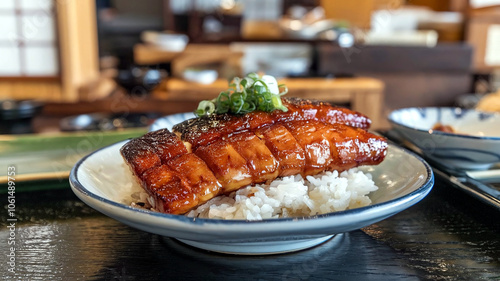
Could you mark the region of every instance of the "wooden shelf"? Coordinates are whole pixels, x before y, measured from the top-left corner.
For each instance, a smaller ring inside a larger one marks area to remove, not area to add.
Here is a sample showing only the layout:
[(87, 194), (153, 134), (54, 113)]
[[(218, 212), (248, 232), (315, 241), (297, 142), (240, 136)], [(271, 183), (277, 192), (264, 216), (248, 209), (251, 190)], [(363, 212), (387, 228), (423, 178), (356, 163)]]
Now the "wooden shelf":
[(243, 53), (232, 50), (228, 44), (190, 44), (182, 51), (178, 52), (166, 50), (154, 45), (142, 44), (138, 44), (134, 46), (134, 59), (135, 63), (144, 65), (148, 64), (171, 63), (172, 76), (177, 77), (182, 77), (184, 71), (187, 67), (216, 63), (223, 63), (231, 66), (241, 72), (241, 60)]

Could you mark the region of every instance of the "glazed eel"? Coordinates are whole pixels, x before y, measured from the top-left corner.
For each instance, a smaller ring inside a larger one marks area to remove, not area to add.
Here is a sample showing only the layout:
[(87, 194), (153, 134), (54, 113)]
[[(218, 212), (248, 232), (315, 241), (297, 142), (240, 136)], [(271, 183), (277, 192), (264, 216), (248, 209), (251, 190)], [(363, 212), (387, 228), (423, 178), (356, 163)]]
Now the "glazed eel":
[(312, 175), (328, 170), (342, 171), (361, 165), (375, 165), (381, 162), (386, 154), (387, 143), (384, 138), (373, 134), (365, 130), (370, 124), (369, 119), (363, 115), (347, 109), (335, 107), (325, 103), (290, 99), (283, 101), (287, 103), (288, 112), (254, 112), (242, 116), (220, 115), (191, 119), (174, 126), (174, 132), (164, 129), (148, 133), (143, 136), (127, 142), (121, 149), (122, 155), (141, 185), (155, 201), (155, 208), (163, 213), (182, 214), (218, 195), (229, 193), (247, 185), (272, 181), (278, 177), (297, 174)]

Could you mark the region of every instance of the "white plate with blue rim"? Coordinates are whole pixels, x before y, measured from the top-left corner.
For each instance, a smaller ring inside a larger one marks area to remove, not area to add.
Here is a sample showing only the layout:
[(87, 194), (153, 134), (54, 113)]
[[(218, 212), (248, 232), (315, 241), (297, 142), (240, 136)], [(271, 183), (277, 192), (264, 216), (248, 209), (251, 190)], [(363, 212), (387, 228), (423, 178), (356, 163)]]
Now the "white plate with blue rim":
[[(370, 194), (371, 205), (354, 209), (306, 217), (267, 219), (257, 221), (208, 219), (193, 218), (182, 215), (166, 214), (131, 206), (131, 195), (137, 188), (134, 177), (122, 159), (119, 150), (127, 141), (123, 141), (101, 149), (81, 159), (73, 168), (70, 175), (70, 184), (75, 194), (88, 205), (106, 215), (132, 227), (155, 234), (174, 238), (189, 245), (206, 250), (225, 253), (250, 255), (255, 254), (273, 254), (297, 251), (321, 244), (338, 234), (359, 229), (387, 218), (408, 208), (422, 200), (430, 191), (434, 183), (434, 177), (430, 166), (418, 156), (402, 148), (390, 144), (385, 160), (377, 166), (365, 166), (358, 169), (371, 174), (379, 189)], [(178, 114), (165, 117), (161, 124), (173, 123), (165, 127), (169, 128), (184, 116)], [(161, 127), (153, 125), (152, 129)]]
[[(483, 112), (475, 110), (449, 107), (428, 107), (426, 108), (403, 108), (391, 112), (388, 118), (395, 131), (422, 151), (425, 156), (449, 167), (467, 170), (485, 170), (500, 162), (500, 114)], [(450, 126), (454, 132), (439, 131), (434, 129), (436, 124)]]

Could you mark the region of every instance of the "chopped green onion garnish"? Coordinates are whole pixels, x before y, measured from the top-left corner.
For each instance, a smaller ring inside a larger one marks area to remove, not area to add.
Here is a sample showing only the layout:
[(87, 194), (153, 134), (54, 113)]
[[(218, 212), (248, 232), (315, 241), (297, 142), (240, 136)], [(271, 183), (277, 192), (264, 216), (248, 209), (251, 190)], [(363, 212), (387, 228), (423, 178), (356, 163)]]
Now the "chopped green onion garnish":
[(281, 96), (289, 92), (285, 85), (278, 85), (274, 77), (267, 75), (261, 77), (255, 73), (251, 73), (243, 78), (235, 77), (229, 85), (229, 90), (220, 93), (218, 97), (212, 100), (205, 100), (200, 102), (195, 114), (199, 116), (209, 115), (215, 113), (245, 114), (257, 110), (269, 112), (278, 109), (286, 112), (288, 109), (281, 103)]
[(198, 108), (195, 113), (198, 116), (207, 115), (213, 113), (215, 110), (215, 106), (213, 102), (209, 101), (201, 101), (199, 104)]

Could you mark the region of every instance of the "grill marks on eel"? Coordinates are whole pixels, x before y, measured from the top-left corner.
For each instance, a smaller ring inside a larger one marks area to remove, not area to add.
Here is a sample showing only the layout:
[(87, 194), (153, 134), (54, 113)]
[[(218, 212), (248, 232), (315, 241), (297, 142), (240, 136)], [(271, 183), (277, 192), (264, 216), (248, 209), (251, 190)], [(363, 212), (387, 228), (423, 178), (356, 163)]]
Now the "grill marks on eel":
[(188, 151), (184, 144), (177, 136), (166, 129), (148, 133), (137, 139), (133, 139), (121, 148), (121, 153), (142, 186), (155, 200), (155, 207), (161, 212), (177, 214), (184, 213), (220, 193), (221, 185), (203, 160), (194, 154)]
[(241, 116), (237, 116), (228, 114), (217, 114), (191, 119), (174, 126), (174, 131), (180, 134), (181, 138), (195, 147), (206, 145), (223, 137), (234, 132), (245, 131), (245, 130), (254, 131), (259, 128), (275, 124), (282, 124), (293, 121), (318, 121), (330, 124), (343, 124), (364, 129), (368, 129), (371, 125), (371, 121), (367, 116), (349, 109), (340, 107), (333, 106), (328, 103), (317, 101), (305, 100), (297, 98), (282, 98), (282, 104), (288, 108), (287, 112), (276, 110), (270, 113), (264, 112), (252, 112)]
[(194, 146), (192, 152), (190, 144), (186, 147), (181, 139), (175, 134), (165, 129), (149, 133), (124, 145), (120, 151), (143, 187), (155, 200), (155, 207), (162, 212), (176, 214), (182, 214), (218, 195), (236, 190), (244, 186), (273, 180), (277, 177), (297, 174), (312, 175), (327, 170), (344, 170), (363, 164), (378, 164), (384, 159), (387, 145), (384, 139), (361, 129), (339, 124), (327, 124), (322, 122), (301, 120), (267, 125), (256, 129), (239, 131), (222, 136), (207, 144)]

